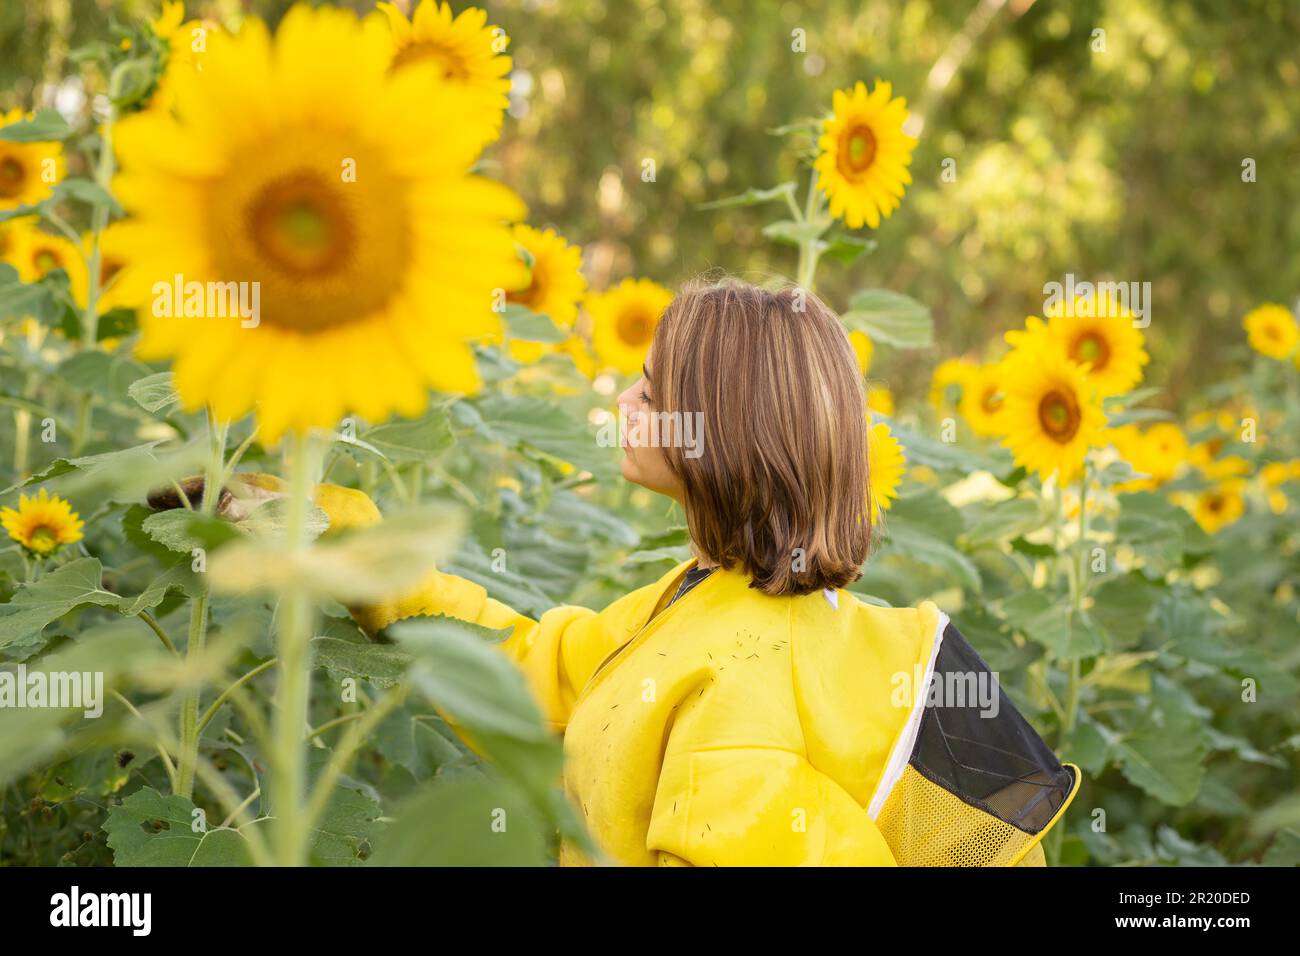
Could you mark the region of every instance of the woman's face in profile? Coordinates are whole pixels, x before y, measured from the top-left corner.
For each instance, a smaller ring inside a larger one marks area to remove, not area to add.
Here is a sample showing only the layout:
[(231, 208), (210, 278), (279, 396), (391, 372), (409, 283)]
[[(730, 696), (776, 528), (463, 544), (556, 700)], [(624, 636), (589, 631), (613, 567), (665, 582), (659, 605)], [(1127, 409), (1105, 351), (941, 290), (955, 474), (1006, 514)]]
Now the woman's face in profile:
[[(651, 393), (648, 378), (644, 375), (619, 395), (617, 399), (623, 421), (620, 428), (620, 439), (624, 452), (621, 467), (622, 474), (628, 480), (656, 492), (680, 500), (680, 483), (669, 467), (662, 444), (671, 439), (672, 432), (663, 421), (656, 420), (655, 396)], [(651, 368), (652, 356), (648, 356), (643, 370)]]

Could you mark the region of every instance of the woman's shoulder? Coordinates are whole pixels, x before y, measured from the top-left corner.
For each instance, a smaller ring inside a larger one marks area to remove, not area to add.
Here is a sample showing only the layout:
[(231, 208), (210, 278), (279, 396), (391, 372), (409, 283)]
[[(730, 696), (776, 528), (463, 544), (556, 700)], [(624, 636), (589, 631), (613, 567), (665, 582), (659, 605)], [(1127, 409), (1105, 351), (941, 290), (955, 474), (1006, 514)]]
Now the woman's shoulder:
[(855, 666), (868, 662), (874, 668), (911, 670), (916, 663), (924, 666), (948, 622), (947, 616), (931, 601), (922, 601), (913, 606), (885, 606), (868, 601), (853, 592), (841, 589), (806, 595), (793, 602), (791, 618), (791, 641), (804, 658), (817, 657), (827, 662), (827, 666)]

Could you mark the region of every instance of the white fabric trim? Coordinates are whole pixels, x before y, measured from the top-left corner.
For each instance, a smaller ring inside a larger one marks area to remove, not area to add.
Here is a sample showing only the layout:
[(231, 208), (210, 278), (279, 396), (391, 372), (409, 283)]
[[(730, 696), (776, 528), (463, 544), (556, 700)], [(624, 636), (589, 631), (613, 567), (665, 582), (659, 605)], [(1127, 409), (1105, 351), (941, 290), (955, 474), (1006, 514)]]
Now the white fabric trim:
[(949, 619), (943, 612), (939, 612), (931, 653), (922, 677), (920, 688), (913, 688), (918, 697), (914, 701), (907, 721), (891, 752), (885, 771), (873, 795), (868, 808), (869, 816), (874, 820), (878, 817), (890, 793), (901, 777), (908, 763), (917, 738), (926, 703), (927, 692), (938, 654)]
[(837, 592), (831, 589), (824, 589), (824, 596), (829, 604), (835, 609), (838, 610), (838, 596)]

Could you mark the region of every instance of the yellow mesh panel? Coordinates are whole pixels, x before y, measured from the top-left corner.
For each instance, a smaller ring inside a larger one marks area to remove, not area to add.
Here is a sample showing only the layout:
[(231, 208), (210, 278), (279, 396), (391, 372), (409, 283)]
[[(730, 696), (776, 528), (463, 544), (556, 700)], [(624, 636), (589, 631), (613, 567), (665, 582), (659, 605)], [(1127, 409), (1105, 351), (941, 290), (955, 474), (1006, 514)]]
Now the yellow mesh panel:
[(1041, 842), (1034, 845), (1020, 862), (1015, 866), (1026, 867), (1046, 867), (1046, 862), (1045, 857)]
[(965, 867), (1010, 866), (1036, 838), (968, 804), (928, 779), (909, 765), (893, 789), (880, 813), (877, 823), (900, 866), (924, 866)]

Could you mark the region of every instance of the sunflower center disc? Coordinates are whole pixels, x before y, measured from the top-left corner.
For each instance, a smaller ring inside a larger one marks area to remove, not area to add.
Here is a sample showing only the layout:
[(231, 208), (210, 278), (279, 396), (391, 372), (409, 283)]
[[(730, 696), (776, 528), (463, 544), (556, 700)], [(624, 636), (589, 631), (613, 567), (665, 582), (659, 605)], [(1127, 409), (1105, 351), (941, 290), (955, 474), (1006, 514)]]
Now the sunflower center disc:
[(1075, 346), (1074, 353), (1076, 359), (1085, 363), (1091, 363), (1094, 369), (1104, 367), (1109, 357), (1109, 350), (1105, 341), (1100, 336), (1090, 333), (1080, 338)]
[(1057, 391), (1052, 391), (1043, 397), (1039, 404), (1039, 421), (1045, 433), (1055, 441), (1064, 444), (1073, 438), (1079, 427), (1079, 411), (1072, 397)]
[(6, 157), (0, 164), (0, 196), (11, 197), (17, 195), (23, 184), (25, 177), (25, 170), (22, 164), (12, 157)]
[(981, 403), (984, 411), (991, 414), (996, 412), (1000, 406), (1002, 401), (997, 392), (997, 388), (993, 387), (985, 391)]
[(30, 536), (30, 548), (35, 551), (43, 552), (51, 550), (57, 543), (57, 534), (47, 527), (41, 526), (33, 531)]
[(641, 345), (646, 343), (651, 339), (652, 325), (645, 313), (634, 310), (630, 310), (622, 313), (618, 318), (617, 325), (619, 336), (623, 341), (631, 345)]
[(33, 263), (39, 272), (43, 275), (54, 269), (62, 267), (62, 263), (56, 254), (48, 250), (39, 250), (33, 257)]
[(354, 238), (350, 220), (341, 199), (332, 187), (313, 174), (303, 173), (268, 183), (252, 204), (250, 215), (253, 236), (260, 252), (281, 269), (304, 278), (334, 272), (351, 254)]
[(871, 166), (877, 151), (877, 144), (875, 136), (867, 126), (857, 126), (850, 130), (846, 138), (843, 154), (844, 163), (850, 173), (855, 174), (860, 174)]

